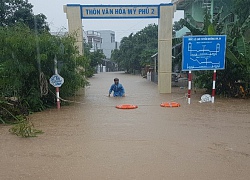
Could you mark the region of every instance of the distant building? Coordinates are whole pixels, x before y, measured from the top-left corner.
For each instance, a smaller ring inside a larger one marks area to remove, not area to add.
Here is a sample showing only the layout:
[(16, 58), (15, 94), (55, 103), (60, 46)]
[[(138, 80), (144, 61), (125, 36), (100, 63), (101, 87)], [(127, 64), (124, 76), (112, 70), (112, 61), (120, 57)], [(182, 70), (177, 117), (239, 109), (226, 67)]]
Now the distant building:
[(114, 49), (116, 49), (116, 45), (117, 45), (115, 41), (115, 32), (110, 30), (98, 30), (99, 34), (100, 33), (102, 40), (102, 48), (101, 48), (107, 59), (110, 59), (111, 58), (111, 54)]
[(101, 50), (107, 58), (103, 59), (103, 60), (102, 64), (98, 65), (97, 70), (97, 72), (102, 72), (117, 71), (117, 64), (115, 63), (110, 60), (112, 52), (115, 49), (119, 49), (120, 43), (115, 41), (115, 32), (110, 30), (89, 30), (85, 32), (85, 38), (87, 43), (91, 44), (92, 48), (91, 47), (91, 52), (93, 52), (97, 50)]
[(85, 34), (86, 34), (87, 43), (91, 44), (92, 46), (91, 51), (96, 51), (97, 49), (101, 49), (106, 57), (106, 59), (110, 59), (111, 58), (111, 54), (114, 49), (119, 49), (120, 43), (115, 41), (115, 32), (110, 30), (100, 30), (96, 31), (92, 30), (87, 30)]
[(100, 32), (92, 30), (88, 30), (87, 32), (86, 30), (86, 36), (87, 36), (86, 41), (89, 45), (90, 43), (92, 47), (90, 50), (92, 52), (99, 50), (97, 49), (102, 49), (102, 38)]

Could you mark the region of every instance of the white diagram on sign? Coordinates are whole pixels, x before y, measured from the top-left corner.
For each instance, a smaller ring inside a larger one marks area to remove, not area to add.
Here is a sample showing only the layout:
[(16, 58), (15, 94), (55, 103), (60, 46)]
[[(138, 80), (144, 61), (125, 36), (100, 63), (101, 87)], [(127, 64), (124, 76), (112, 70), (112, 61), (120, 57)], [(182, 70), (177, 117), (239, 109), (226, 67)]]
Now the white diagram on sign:
[(217, 43), (215, 46), (215, 47), (210, 48), (210, 49), (205, 46), (207, 45), (202, 45), (202, 48), (198, 50), (193, 49), (192, 46), (193, 45), (190, 41), (188, 44), (188, 52), (190, 52), (190, 60), (194, 61), (193, 62), (197, 62), (197, 67), (195, 67), (193, 63), (190, 63), (193, 65), (189, 65), (187, 62), (187, 67), (188, 69), (192, 69), (196, 68), (201, 69), (201, 68), (206, 67), (218, 68), (220, 67), (220, 63), (219, 59), (217, 62), (212, 62), (211, 59), (215, 60), (214, 59), (214, 57), (218, 56), (218, 54), (220, 51), (221, 47), (220, 43)]

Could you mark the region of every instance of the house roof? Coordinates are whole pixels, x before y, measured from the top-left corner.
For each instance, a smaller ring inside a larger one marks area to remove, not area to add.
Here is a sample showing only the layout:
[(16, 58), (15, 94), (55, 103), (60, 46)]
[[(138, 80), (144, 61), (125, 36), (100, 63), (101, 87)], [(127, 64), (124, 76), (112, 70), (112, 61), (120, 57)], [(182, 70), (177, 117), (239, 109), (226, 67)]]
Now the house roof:
[(184, 26), (183, 28), (178, 31), (176, 31), (176, 35), (175, 38), (181, 38), (191, 32), (190, 31), (187, 27)]

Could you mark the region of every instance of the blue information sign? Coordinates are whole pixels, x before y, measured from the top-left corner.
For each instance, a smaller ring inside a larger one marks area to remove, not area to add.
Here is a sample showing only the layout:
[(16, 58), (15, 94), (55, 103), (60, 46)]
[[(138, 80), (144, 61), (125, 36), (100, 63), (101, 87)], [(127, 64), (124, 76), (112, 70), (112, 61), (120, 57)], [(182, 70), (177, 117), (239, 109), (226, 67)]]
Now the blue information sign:
[(183, 46), (182, 71), (206, 70), (212, 70), (225, 69), (225, 60), (226, 40), (226, 36), (224, 35), (212, 35), (210, 36), (205, 35), (201, 36), (187, 36), (183, 37)]

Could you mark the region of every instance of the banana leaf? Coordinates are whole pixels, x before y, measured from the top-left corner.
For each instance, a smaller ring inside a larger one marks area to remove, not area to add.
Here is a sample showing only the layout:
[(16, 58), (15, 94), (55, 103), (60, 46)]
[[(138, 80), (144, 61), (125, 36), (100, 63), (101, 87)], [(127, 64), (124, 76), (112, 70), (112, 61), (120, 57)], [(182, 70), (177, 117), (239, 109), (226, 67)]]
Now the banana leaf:
[(240, 37), (240, 38), (237, 39), (237, 49), (238, 51), (241, 55), (242, 56), (250, 60), (249, 57), (250, 59), (249, 54), (250, 56), (249, 50), (250, 52), (250, 47), (249, 43), (246, 42), (246, 40), (242, 34)]
[(231, 60), (237, 64), (243, 67), (242, 63), (240, 61), (231, 50), (227, 49), (226, 50), (226, 58), (230, 59)]

